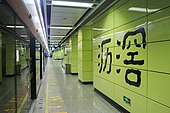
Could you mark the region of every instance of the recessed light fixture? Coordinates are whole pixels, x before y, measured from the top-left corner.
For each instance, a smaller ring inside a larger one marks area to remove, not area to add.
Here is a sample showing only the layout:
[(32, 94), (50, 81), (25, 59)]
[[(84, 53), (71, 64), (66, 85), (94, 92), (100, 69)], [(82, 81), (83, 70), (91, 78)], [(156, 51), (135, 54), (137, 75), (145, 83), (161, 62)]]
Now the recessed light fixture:
[(20, 35), (20, 37), (21, 37), (25, 38), (29, 36), (25, 35)]
[(72, 27), (56, 27), (52, 26), (49, 28), (56, 29), (69, 29), (67, 30), (72, 29), (74, 28)]
[(89, 8), (93, 6), (93, 4), (91, 3), (75, 2), (65, 1), (52, 1), (52, 5), (65, 6), (78, 7), (85, 7)]
[(94, 31), (106, 31), (110, 29), (98, 28), (93, 28)]
[(161, 9), (151, 9), (147, 8), (135, 7), (131, 7), (127, 10), (131, 11), (142, 12), (150, 12), (148, 13), (154, 12), (159, 10)]
[(26, 28), (23, 26), (6, 26), (9, 28)]

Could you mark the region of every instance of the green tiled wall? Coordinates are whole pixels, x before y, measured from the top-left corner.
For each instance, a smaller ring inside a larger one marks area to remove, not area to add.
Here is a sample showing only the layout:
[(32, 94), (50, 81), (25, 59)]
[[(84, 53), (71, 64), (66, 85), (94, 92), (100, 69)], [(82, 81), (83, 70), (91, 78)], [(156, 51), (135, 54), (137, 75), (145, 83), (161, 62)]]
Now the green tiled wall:
[(78, 36), (77, 35), (73, 35), (71, 38), (71, 55), (70, 59), (71, 67), (71, 73), (78, 73)]
[(92, 82), (93, 80), (93, 65), (92, 60), (93, 62), (92, 53), (92, 40), (93, 36), (92, 29), (91, 27), (84, 27), (80, 29), (78, 33), (78, 68), (79, 66), (78, 73), (78, 77), (80, 81), (85, 82)]
[[(117, 4), (113, 6), (107, 11), (102, 15), (93, 21), (93, 31), (94, 35), (93, 46), (93, 64), (94, 72), (93, 70), (94, 80), (94, 87), (103, 93), (123, 107), (131, 113), (170, 113), (170, 97), (169, 99), (170, 91), (170, 59), (169, 61), (170, 54), (169, 50), (170, 44), (170, 25), (170, 2), (167, 0), (141, 0), (143, 1), (135, 0), (120, 0)], [(126, 96), (131, 100), (130, 104), (124, 102), (123, 97)], [(144, 63), (138, 64), (134, 63), (134, 61), (140, 61)], [(134, 73), (131, 71), (138, 72), (140, 76), (139, 75), (137, 79), (137, 73)], [(134, 57), (129, 52), (136, 53)], [(145, 43), (144, 39), (141, 35), (145, 36), (146, 41)], [(126, 65), (126, 61), (132, 61), (127, 64)], [(102, 41), (104, 45), (102, 46)]]

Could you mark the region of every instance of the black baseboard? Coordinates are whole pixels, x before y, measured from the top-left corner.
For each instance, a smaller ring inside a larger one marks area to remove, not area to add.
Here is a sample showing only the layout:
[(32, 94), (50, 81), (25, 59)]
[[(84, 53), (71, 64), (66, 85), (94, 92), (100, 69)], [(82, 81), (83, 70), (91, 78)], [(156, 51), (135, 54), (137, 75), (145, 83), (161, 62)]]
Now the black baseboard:
[(109, 98), (101, 92), (95, 88), (94, 89), (94, 90), (97, 94), (103, 98), (114, 107), (119, 111), (122, 113), (131, 113), (125, 109), (121, 106)]
[(78, 73), (70, 73), (73, 75), (78, 75)]
[(93, 84), (93, 82), (83, 82), (80, 80), (78, 81), (84, 85)]

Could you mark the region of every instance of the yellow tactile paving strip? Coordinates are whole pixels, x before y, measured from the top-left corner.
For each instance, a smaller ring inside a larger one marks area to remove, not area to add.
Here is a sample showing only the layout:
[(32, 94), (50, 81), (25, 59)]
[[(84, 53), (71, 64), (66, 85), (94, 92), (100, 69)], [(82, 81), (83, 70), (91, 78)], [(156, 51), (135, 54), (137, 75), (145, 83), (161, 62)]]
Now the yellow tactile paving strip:
[(57, 87), (57, 83), (55, 77), (52, 77), (55, 75), (49, 67), (48, 70), (48, 74), (46, 76), (46, 81), (45, 79), (46, 83), (46, 87), (45, 87), (46, 89), (45, 94), (46, 92), (45, 97), (45, 113), (68, 113), (65, 109), (64, 103), (64, 99), (59, 95), (57, 95), (54, 93), (50, 93), (53, 88), (56, 87)]

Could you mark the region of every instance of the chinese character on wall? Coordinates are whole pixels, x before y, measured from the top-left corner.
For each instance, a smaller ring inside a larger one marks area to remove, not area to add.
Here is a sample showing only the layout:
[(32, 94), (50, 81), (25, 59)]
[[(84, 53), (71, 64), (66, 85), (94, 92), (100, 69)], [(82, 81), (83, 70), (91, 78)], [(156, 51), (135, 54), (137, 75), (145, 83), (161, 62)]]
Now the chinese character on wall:
[(105, 53), (103, 48), (105, 47), (103, 46), (111, 42), (111, 38), (108, 39), (104, 40), (103, 40), (100, 46), (99, 44), (98, 46), (101, 50), (100, 54), (98, 55), (98, 59), (100, 59), (100, 63), (98, 63), (99, 68), (100, 66), (99, 72), (100, 74), (103, 70), (103, 72), (106, 70), (107, 66), (108, 58), (110, 58), (109, 67), (108, 66), (109, 69), (105, 72), (108, 74), (110, 74), (111, 70), (112, 58), (112, 54), (109, 50), (109, 48), (106, 48), (106, 52)]
[[(124, 65), (138, 65), (140, 66), (145, 64), (144, 59), (136, 59), (136, 55), (137, 56), (139, 55), (139, 51), (131, 51), (130, 48), (132, 44), (131, 45), (131, 41), (129, 41), (126, 39), (133, 38), (137, 35), (140, 34), (142, 39), (142, 43), (140, 44), (138, 41), (138, 39), (134, 39), (134, 43), (136, 48), (140, 48), (145, 49), (146, 47), (146, 35), (145, 30), (144, 28), (140, 28), (135, 31), (130, 31), (125, 34), (123, 40), (122, 48), (123, 52), (126, 48), (126, 50), (129, 50), (127, 54), (126, 54), (129, 58), (131, 60), (125, 59), (123, 61)], [(140, 70), (138, 69), (134, 69), (128, 68), (125, 73), (125, 82), (130, 85), (137, 87), (140, 87), (141, 83), (141, 75), (142, 75)], [(130, 80), (128, 76), (130, 76), (128, 75), (132, 74), (136, 75), (137, 80), (136, 81)], [(117, 39), (117, 45), (120, 46), (121, 46), (121, 41), (118, 41)], [(120, 54), (117, 54), (116, 57), (118, 61), (120, 57)], [(121, 70), (122, 69), (118, 69), (115, 71), (119, 74)]]
[[(127, 65), (136, 65), (140, 66), (144, 65), (145, 62), (144, 59), (139, 59), (135, 58), (139, 55), (139, 51), (136, 50), (138, 49), (133, 50), (133, 51), (130, 49), (132, 45), (132, 43), (130, 39), (133, 38), (134, 40), (133, 39), (134, 44), (133, 45), (137, 48), (146, 49), (146, 35), (145, 30), (144, 28), (140, 28), (135, 31), (130, 31), (126, 33), (125, 34), (123, 37), (123, 41), (121, 42), (122, 41), (117, 40), (117, 45), (121, 47), (122, 51), (128, 50), (127, 54), (125, 55), (129, 58), (123, 60), (123, 64), (126, 66)], [(106, 48), (104, 52), (104, 46), (110, 43), (111, 43), (111, 38), (107, 39), (106, 39), (101, 42), (101, 45), (98, 45), (98, 47), (100, 50), (100, 54), (98, 54), (98, 59), (100, 59), (100, 63), (98, 63), (99, 71), (100, 74), (103, 70), (104, 73), (106, 69), (107, 70), (106, 73), (109, 74), (110, 74), (112, 70), (111, 71), (112, 61), (112, 52), (108, 50), (110, 49), (108, 48)], [(126, 70), (124, 74), (125, 76), (125, 82), (130, 85), (137, 87), (140, 87), (141, 83), (141, 78), (142, 74), (140, 70), (139, 69), (135, 69), (130, 68), (126, 69)], [(130, 77), (127, 77), (131, 74), (134, 74), (136, 77), (136, 82), (135, 80), (131, 80)], [(116, 53), (116, 59), (119, 60), (120, 60), (121, 56), (119, 53)], [(120, 74), (121, 70), (120, 68), (118, 69), (116, 69), (116, 73), (119, 74)], [(139, 35), (142, 41), (143, 42), (139, 42), (140, 39), (136, 36)], [(140, 54), (142, 54), (141, 52)], [(122, 43), (122, 46), (121, 44)], [(109, 59), (111, 60), (108, 60)], [(108, 62), (109, 61), (111, 62)], [(107, 65), (108, 64), (110, 65)]]

